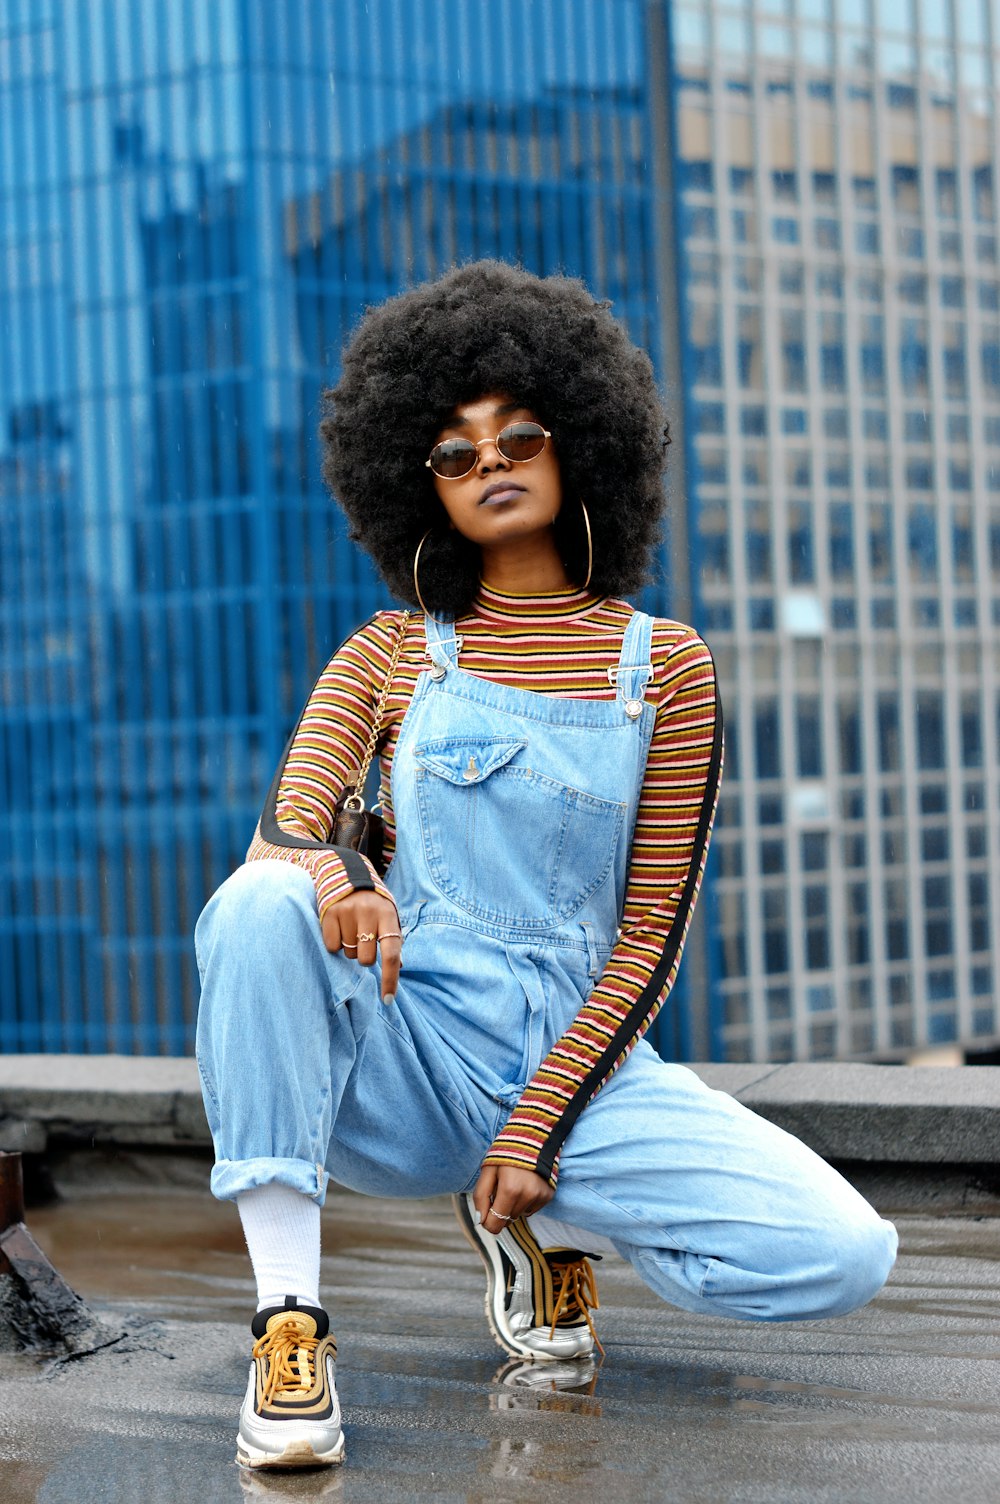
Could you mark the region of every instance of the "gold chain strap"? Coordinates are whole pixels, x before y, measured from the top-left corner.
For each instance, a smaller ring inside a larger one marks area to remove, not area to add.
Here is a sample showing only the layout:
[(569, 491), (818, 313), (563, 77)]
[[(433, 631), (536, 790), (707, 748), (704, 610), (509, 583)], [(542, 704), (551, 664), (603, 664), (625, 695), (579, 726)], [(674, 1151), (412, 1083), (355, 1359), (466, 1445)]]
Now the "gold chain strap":
[(386, 703), (398, 662), (411, 612), (403, 610), (401, 625), (392, 653), (373, 719), (368, 742), (354, 786), (354, 791), (345, 799), (344, 808), (364, 810), (363, 792), (381, 729)]

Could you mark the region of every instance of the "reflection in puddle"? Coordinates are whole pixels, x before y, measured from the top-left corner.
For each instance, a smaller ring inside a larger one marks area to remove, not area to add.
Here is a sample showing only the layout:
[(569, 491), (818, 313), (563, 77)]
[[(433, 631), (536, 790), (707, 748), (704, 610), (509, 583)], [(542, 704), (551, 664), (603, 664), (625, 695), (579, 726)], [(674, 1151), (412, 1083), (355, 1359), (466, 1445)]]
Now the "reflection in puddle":
[[(505, 1482), (528, 1482), (542, 1490), (548, 1485), (559, 1483), (595, 1488), (600, 1486), (598, 1477), (606, 1461), (597, 1439), (582, 1442), (571, 1449), (555, 1446), (549, 1438), (507, 1438), (491, 1440), (488, 1456), (479, 1467), (493, 1479)], [(582, 1499), (595, 1496), (588, 1491), (581, 1494)]]
[(600, 1403), (594, 1399), (600, 1365), (592, 1356), (563, 1363), (536, 1363), (514, 1359), (500, 1367), (492, 1382), (501, 1390), (489, 1394), (489, 1407), (495, 1411), (522, 1410), (542, 1410), (600, 1416), (602, 1412)]
[(345, 1500), (345, 1465), (292, 1473), (238, 1469), (238, 1476), (244, 1498), (279, 1500)]

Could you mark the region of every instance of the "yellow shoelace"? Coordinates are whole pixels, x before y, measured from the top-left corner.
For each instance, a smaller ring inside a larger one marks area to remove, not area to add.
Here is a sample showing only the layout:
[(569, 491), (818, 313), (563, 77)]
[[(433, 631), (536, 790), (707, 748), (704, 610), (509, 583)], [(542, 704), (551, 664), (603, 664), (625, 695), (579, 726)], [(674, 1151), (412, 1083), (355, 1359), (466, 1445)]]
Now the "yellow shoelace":
[(315, 1381), (315, 1354), (319, 1339), (305, 1335), (300, 1320), (291, 1312), (288, 1317), (258, 1340), (252, 1350), (252, 1357), (268, 1359), (267, 1377), (262, 1397), (264, 1403), (269, 1403), (281, 1392), (303, 1393), (311, 1390)]
[(596, 1346), (603, 1356), (604, 1350), (598, 1338), (590, 1313), (591, 1309), (600, 1309), (593, 1267), (584, 1256), (568, 1262), (553, 1261), (553, 1278), (558, 1270), (560, 1274), (558, 1287), (555, 1291), (554, 1311), (550, 1335), (554, 1340), (557, 1324), (563, 1315), (571, 1321), (580, 1317), (586, 1322)]

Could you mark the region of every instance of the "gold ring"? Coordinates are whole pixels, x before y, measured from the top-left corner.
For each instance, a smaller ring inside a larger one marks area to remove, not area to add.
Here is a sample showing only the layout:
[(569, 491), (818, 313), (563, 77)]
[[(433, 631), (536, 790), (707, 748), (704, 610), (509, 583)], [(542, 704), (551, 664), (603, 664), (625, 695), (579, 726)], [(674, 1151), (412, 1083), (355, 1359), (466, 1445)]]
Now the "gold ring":
[(488, 1214), (491, 1214), (499, 1220), (509, 1221), (512, 1220), (512, 1215), (507, 1215), (498, 1213), (491, 1207)]
[(392, 938), (403, 938), (403, 937), (401, 932), (383, 932), (379, 937), (379, 939)]
[(373, 933), (359, 933), (357, 936), (357, 945), (376, 940), (376, 935)]

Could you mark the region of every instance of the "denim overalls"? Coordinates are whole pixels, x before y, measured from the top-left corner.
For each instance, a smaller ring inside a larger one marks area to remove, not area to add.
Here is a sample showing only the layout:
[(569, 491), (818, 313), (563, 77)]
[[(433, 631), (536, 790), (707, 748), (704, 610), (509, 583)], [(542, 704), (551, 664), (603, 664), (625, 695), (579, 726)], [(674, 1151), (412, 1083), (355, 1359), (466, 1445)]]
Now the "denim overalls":
[[(275, 1179), (322, 1200), (328, 1179), (377, 1196), (417, 1197), (472, 1188), (488, 1148), (548, 1049), (564, 1033), (599, 978), (614, 944), (626, 890), (629, 850), (655, 714), (645, 697), (650, 680), (651, 617), (635, 613), (623, 637), (613, 700), (564, 699), (504, 686), (462, 671), (454, 626), (426, 618), (428, 654), (394, 751), (390, 782), (398, 845), (386, 878), (400, 915), (404, 959), (395, 1005), (381, 1003), (379, 971), (325, 950), (309, 873), (283, 860), (253, 862), (236, 872), (208, 903), (195, 934), (203, 986), (198, 1028), (199, 1063), (217, 1157), (211, 1189), (223, 1199)], [(807, 1148), (640, 1043), (583, 1112), (563, 1146), (557, 1195), (545, 1215), (588, 1234), (583, 1246), (617, 1248), (663, 1297), (688, 1309), (774, 1320), (851, 1308), (879, 1288), (895, 1255), (895, 1234), (849, 1186)]]

